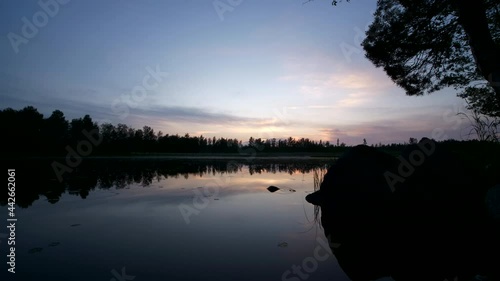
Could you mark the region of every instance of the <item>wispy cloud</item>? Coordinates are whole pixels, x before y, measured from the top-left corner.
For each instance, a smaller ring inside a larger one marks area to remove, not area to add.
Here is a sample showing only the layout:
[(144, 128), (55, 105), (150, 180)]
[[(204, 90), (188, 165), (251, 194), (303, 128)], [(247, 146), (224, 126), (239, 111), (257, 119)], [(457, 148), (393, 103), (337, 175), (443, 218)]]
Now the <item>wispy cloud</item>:
[[(384, 77), (379, 77), (373, 73), (366, 72), (354, 73), (322, 73), (308, 74), (302, 77), (300, 90), (302, 94), (320, 97), (335, 94), (342, 95), (373, 96), (378, 94), (394, 86), (391, 81)], [(287, 76), (287, 79), (299, 79), (298, 77), (292, 78)]]
[[(444, 132), (445, 139), (450, 138), (461, 139), (465, 138), (464, 130), (467, 126), (466, 122), (461, 121), (459, 117), (451, 113), (445, 115), (437, 114), (435, 109), (431, 110), (421, 110), (421, 112), (411, 112), (398, 118), (393, 118), (390, 115), (385, 118), (379, 118), (368, 121), (349, 124), (340, 124), (329, 127), (325, 124), (322, 126), (318, 124), (318, 134), (323, 139), (334, 141), (338, 138), (342, 142), (349, 144), (354, 144), (361, 143), (365, 137), (369, 144), (381, 142), (383, 143), (402, 142), (407, 141), (411, 137), (415, 137), (419, 139), (423, 137), (432, 137), (434, 129)], [(446, 108), (441, 112), (446, 112)]]
[(288, 126), (290, 122), (281, 120), (276, 117), (267, 118), (249, 117), (241, 116), (234, 114), (215, 111), (210, 109), (194, 107), (170, 106), (162, 106), (160, 107), (153, 107), (149, 109), (138, 109), (136, 115), (145, 115), (154, 118), (179, 122), (202, 124), (213, 124), (222, 125), (229, 124), (245, 126), (255, 126), (259, 127), (272, 126), (277, 127)]

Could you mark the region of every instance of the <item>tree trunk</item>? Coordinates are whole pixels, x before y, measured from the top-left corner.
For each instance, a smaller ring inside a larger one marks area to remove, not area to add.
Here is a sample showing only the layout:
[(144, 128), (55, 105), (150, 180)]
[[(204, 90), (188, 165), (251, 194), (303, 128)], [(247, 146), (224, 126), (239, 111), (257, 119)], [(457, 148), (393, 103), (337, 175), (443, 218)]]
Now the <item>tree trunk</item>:
[(463, 28), (468, 38), (470, 47), (476, 63), (481, 73), (493, 88), (495, 92), (498, 105), (500, 106), (500, 46), (496, 45), (492, 38), (488, 25), (486, 14), (486, 8), (483, 0), (454, 0), (453, 2), (459, 14), (459, 23)]

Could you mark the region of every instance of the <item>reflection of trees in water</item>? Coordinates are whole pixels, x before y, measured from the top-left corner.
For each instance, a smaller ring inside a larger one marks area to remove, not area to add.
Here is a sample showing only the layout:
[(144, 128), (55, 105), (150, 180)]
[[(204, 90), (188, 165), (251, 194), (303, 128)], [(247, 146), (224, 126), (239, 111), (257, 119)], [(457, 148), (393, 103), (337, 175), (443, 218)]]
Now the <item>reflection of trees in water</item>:
[[(148, 186), (163, 179), (176, 178), (203, 177), (237, 173), (247, 169), (251, 175), (266, 173), (287, 173), (291, 175), (298, 172), (303, 173), (309, 173), (318, 169), (326, 169), (332, 159), (299, 160), (281, 159), (258, 159), (251, 162), (244, 159), (238, 160), (170, 160), (124, 159), (84, 159), (82, 163), (70, 173), (65, 173), (62, 182), (58, 181), (51, 166), (52, 161), (46, 160), (26, 160), (16, 163), (8, 163), (10, 168), (15, 166), (17, 175), (16, 201), (17, 205), (24, 208), (28, 207), (42, 195), (51, 203), (57, 203), (64, 192), (86, 198), (92, 190), (113, 188), (122, 189), (132, 185)], [(6, 193), (1, 193), (0, 198), (0, 205), (4, 206), (7, 201)], [(64, 159), (60, 160), (64, 164)]]
[(287, 173), (291, 175), (297, 172), (304, 173), (309, 173), (318, 169), (326, 169), (328, 166), (328, 162), (316, 162), (318, 163), (302, 161), (296, 161), (298, 162), (280, 163), (274, 163), (252, 164), (248, 165), (249, 172), (252, 176), (255, 173), (272, 173), (274, 174), (278, 172), (281, 173)]

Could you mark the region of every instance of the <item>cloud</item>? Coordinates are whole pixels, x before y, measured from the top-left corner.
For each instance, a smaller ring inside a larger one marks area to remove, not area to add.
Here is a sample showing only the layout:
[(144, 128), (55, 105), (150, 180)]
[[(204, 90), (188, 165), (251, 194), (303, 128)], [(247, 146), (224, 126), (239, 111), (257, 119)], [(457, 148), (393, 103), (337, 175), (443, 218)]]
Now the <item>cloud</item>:
[(158, 107), (153, 107), (149, 109), (138, 109), (132, 111), (134, 115), (153, 117), (157, 119), (170, 120), (177, 122), (197, 123), (204, 124), (218, 124), (241, 123), (248, 122), (253, 119), (224, 113), (216, 112), (201, 108), (193, 107), (171, 106), (160, 106)]
[(336, 106), (324, 105), (311, 105), (307, 106), (307, 108), (312, 109), (333, 109), (337, 108)]
[(46, 85), (41, 79), (33, 78), (27, 79), (17, 76), (0, 72), (0, 100), (5, 107), (12, 107), (16, 109), (21, 109), (31, 104), (47, 117), (56, 109), (62, 110), (65, 114), (67, 119), (79, 118), (88, 113), (98, 123), (109, 122), (116, 124), (121, 123), (142, 127), (143, 125), (173, 123), (208, 125), (263, 127), (271, 126), (278, 127), (288, 126), (289, 122), (282, 120), (281, 116), (274, 114), (266, 118), (261, 116), (247, 117), (226, 112), (217, 111), (207, 108), (188, 106), (166, 106), (155, 104), (154, 96), (150, 96), (148, 100), (140, 103), (134, 108), (128, 107), (129, 114), (125, 118), (121, 118), (121, 114), (115, 114), (112, 109), (113, 101), (120, 97), (121, 89), (97, 89), (85, 86), (71, 89)]
[(468, 124), (452, 113), (448, 114), (441, 114), (425, 110), (419, 112), (412, 112), (398, 118), (393, 118), (390, 116), (369, 121), (354, 123), (356, 124), (334, 125), (330, 127), (326, 125), (318, 125), (317, 134), (324, 140), (336, 141), (337, 137), (342, 142), (352, 145), (361, 144), (366, 137), (368, 144), (383, 142), (381, 143), (405, 142), (411, 137), (415, 137), (419, 139), (423, 137), (432, 137), (436, 130), (444, 132), (444, 139), (452, 138), (457, 139), (466, 139), (464, 131)]
[[(385, 77), (382, 79), (373, 73), (365, 72), (361, 72), (357, 73), (323, 73), (309, 74), (302, 77), (302, 84), (300, 88), (301, 93), (306, 95), (321, 96), (329, 95), (333, 94), (352, 93), (359, 95), (371, 96), (393, 87), (393, 83)], [(283, 79), (293, 79), (290, 77), (283, 77)]]
[(374, 95), (373, 94), (361, 93), (351, 93), (346, 95), (346, 97), (341, 99), (336, 103), (337, 107), (343, 108), (360, 106), (360, 105), (364, 104), (368, 104), (374, 97)]
[(262, 127), (269, 126), (280, 127), (289, 125), (289, 122), (281, 120), (277, 117), (266, 118), (241, 116), (233, 114), (220, 112), (204, 108), (176, 106), (158, 106), (147, 109), (137, 109), (131, 112), (132, 114), (140, 116), (147, 116), (151, 118), (179, 123), (186, 123), (226, 125), (232, 125), (253, 126)]
[(391, 91), (398, 89), (394, 84), (387, 76), (383, 70), (375, 68), (370, 62), (366, 61), (359, 63), (353, 63), (347, 64), (341, 59), (332, 54), (324, 53), (313, 53), (305, 52), (303, 56), (297, 56), (289, 55), (283, 63), (284, 73), (277, 77), (276, 82), (290, 85), (296, 89), (303, 97), (316, 103), (320, 102), (322, 106), (331, 106), (331, 109), (349, 109), (374, 103), (381, 97), (389, 96)]
[(328, 82), (332, 87), (349, 90), (361, 90), (359, 89), (368, 90), (376, 90), (385, 89), (393, 85), (388, 79), (382, 79), (373, 73), (371, 72), (358, 72), (354, 73), (347, 73), (339, 75), (337, 74), (332, 74)]

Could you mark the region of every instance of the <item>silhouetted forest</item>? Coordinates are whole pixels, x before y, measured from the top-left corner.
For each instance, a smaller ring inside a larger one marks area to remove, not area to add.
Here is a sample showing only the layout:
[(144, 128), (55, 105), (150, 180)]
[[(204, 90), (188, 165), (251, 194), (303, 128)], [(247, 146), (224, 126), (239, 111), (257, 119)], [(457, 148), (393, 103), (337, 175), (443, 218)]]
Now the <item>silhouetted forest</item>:
[(280, 152), (329, 152), (336, 151), (329, 142), (315, 141), (306, 138), (298, 139), (291, 138), (285, 139), (270, 139), (252, 138), (244, 142), (235, 138), (223, 138), (183, 135), (185, 136), (164, 134), (160, 131), (156, 132), (150, 126), (145, 126), (141, 129), (136, 129), (124, 124), (113, 125), (108, 123), (98, 124), (88, 115), (78, 119), (66, 120), (64, 113), (56, 109), (50, 116), (45, 118), (37, 109), (30, 105), (20, 110), (9, 108), (0, 111), (0, 127), (3, 132), (8, 132), (4, 137), (6, 144), (3, 148), (3, 155), (53, 156), (64, 155), (68, 153), (67, 146), (75, 150), (82, 141), (89, 142), (89, 134), (97, 139), (98, 133), (103, 138), (97, 143), (93, 143), (91, 155), (128, 155), (135, 153), (252, 153), (247, 149), (252, 147), (253, 151)]
[[(49, 117), (45, 117), (32, 106), (28, 106), (20, 110), (9, 108), (0, 111), (0, 128), (3, 133), (2, 157), (41, 156), (63, 156), (68, 155), (69, 151), (77, 151), (79, 156), (97, 156), (128, 155), (150, 153), (237, 153), (241, 155), (253, 154), (261, 152), (272, 153), (328, 153), (339, 155), (347, 150), (349, 146), (337, 139), (335, 144), (325, 141), (315, 141), (307, 138), (265, 139), (251, 137), (246, 141), (233, 138), (194, 136), (187, 134), (183, 136), (164, 134), (160, 131), (156, 132), (150, 126), (145, 126), (141, 129), (136, 129), (124, 124), (113, 125), (108, 123), (98, 124), (88, 115), (68, 121), (62, 111), (56, 109)], [(450, 140), (444, 142), (453, 147), (460, 145), (461, 149), (465, 148), (469, 151), (477, 152), (490, 149), (494, 145), (481, 143), (474, 141), (458, 141)], [(390, 153), (397, 154), (409, 144), (414, 143), (418, 140), (411, 137), (408, 143), (376, 144), (368, 144)], [(366, 139), (362, 139), (359, 144), (367, 144)]]

